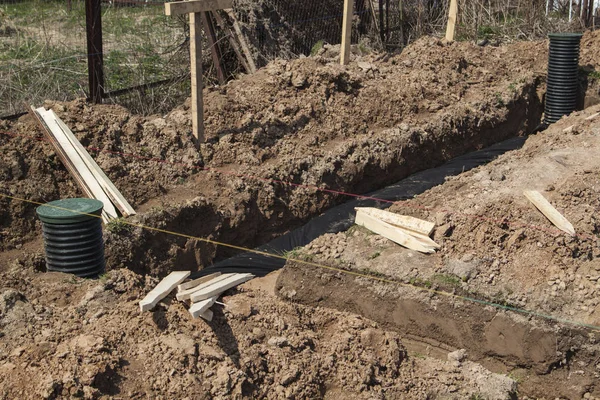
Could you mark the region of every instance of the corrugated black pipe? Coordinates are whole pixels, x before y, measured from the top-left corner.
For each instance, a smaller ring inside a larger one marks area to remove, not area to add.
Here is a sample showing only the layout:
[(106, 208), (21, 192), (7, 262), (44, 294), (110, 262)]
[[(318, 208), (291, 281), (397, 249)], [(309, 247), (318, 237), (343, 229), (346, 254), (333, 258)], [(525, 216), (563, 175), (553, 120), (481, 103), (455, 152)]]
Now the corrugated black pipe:
[(557, 33), (555, 34), (549, 34), (550, 42), (550, 47), (548, 67), (546, 101), (544, 123), (549, 124), (556, 122), (563, 116), (572, 113), (576, 109), (578, 94), (578, 74), (580, 43), (582, 34), (576, 33)]
[(46, 265), (48, 271), (68, 273), (87, 278), (100, 276), (105, 270), (105, 261), (103, 236), (100, 215), (103, 208), (103, 203), (93, 199), (65, 199), (52, 202), (37, 208), (37, 214), (42, 222), (42, 226), (46, 257)]

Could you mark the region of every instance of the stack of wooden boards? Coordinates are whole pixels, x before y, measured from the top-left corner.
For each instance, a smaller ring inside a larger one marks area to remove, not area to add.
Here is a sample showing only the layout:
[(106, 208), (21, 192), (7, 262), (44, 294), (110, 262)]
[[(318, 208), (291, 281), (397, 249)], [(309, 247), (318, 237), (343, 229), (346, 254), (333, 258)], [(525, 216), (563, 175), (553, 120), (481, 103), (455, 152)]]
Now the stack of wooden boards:
[(190, 303), (189, 311), (193, 318), (200, 317), (209, 321), (212, 320), (213, 314), (210, 308), (222, 293), (253, 278), (253, 274), (243, 273), (236, 273), (222, 274), (218, 272), (191, 281), (183, 282), (190, 276), (190, 271), (177, 271), (171, 273), (160, 282), (144, 299), (140, 301), (140, 310), (145, 311), (152, 310), (160, 300), (166, 297), (177, 287), (177, 300)]
[(406, 248), (424, 253), (433, 253), (441, 247), (430, 238), (435, 226), (433, 223), (413, 217), (401, 215), (386, 211), (374, 208), (354, 208), (357, 212), (355, 220), (356, 224), (364, 227)]
[(32, 108), (32, 113), (39, 124), (48, 140), (53, 146), (58, 156), (84, 193), (89, 197), (102, 201), (104, 205), (102, 216), (104, 223), (119, 217), (119, 213), (123, 216), (136, 215), (135, 211), (80, 143), (72, 132), (52, 110), (46, 110), (42, 107), (37, 109)]

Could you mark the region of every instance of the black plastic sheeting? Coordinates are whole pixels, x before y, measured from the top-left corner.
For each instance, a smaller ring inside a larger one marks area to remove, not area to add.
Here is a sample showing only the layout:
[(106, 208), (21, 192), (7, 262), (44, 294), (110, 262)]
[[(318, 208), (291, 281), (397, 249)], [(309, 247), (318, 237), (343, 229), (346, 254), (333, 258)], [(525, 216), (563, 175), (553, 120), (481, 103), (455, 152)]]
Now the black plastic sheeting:
[[(488, 163), (503, 153), (520, 148), (525, 143), (526, 137), (519, 137), (510, 139), (487, 148), (455, 158), (439, 167), (416, 173), (392, 185), (364, 196), (390, 201), (397, 201), (409, 199), (433, 187), (444, 183), (446, 177), (453, 176)], [(283, 235), (254, 250), (273, 254), (282, 255), (298, 247), (303, 247), (320, 236), (327, 233), (336, 233), (347, 230), (354, 224), (355, 212), (354, 207), (375, 207), (381, 209), (390, 207), (391, 203), (368, 199), (357, 198), (341, 205), (333, 207), (319, 216), (312, 219), (302, 227)], [(249, 252), (246, 252), (215, 264), (191, 275), (192, 279), (216, 272), (229, 273), (251, 273), (257, 276), (264, 276), (283, 267), (287, 260)]]

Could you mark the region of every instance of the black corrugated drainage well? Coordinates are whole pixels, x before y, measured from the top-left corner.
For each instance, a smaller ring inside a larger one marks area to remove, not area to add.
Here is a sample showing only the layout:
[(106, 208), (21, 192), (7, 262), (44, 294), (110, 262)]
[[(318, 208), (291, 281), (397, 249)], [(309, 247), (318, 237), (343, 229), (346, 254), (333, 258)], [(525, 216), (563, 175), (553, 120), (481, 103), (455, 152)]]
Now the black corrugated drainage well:
[(578, 94), (578, 71), (581, 34), (577, 33), (557, 33), (553, 34), (549, 34), (550, 42), (550, 46), (548, 67), (547, 86), (544, 123), (549, 124), (556, 122), (563, 116), (572, 113), (576, 109)]
[(74, 274), (80, 277), (96, 277), (104, 272), (105, 268), (104, 247), (100, 214), (103, 208), (103, 202), (93, 199), (73, 198), (54, 201), (38, 207), (36, 211), (42, 223), (43, 234), (45, 247), (47, 270)]

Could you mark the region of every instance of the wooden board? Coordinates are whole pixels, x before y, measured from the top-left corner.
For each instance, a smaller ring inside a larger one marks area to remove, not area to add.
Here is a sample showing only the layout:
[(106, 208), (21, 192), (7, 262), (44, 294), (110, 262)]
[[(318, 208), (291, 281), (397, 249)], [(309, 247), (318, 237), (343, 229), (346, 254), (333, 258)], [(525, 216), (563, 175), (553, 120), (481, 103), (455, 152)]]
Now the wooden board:
[(139, 302), (141, 312), (153, 309), (159, 301), (163, 299), (191, 274), (191, 271), (173, 271), (166, 277), (151, 291)]
[(232, 23), (237, 40), (240, 44), (245, 55), (250, 69), (250, 73), (255, 73), (257, 69), (251, 52), (246, 42), (245, 37), (235, 17), (234, 13), (230, 11), (226, 11), (227, 14), (232, 21)]
[(200, 317), (204, 319), (209, 322), (212, 321), (214, 315), (212, 310), (209, 309), (204, 312), (205, 313), (200, 314)]
[(351, 40), (352, 26), (354, 10), (354, 0), (344, 0), (343, 20), (342, 29), (342, 37), (340, 57), (340, 64), (345, 66), (349, 62), (351, 51)]
[(454, 41), (455, 36), (456, 24), (457, 20), (458, 8), (457, 0), (451, 0), (450, 5), (448, 21), (446, 33), (446, 41), (450, 42)]
[(189, 0), (191, 1), (186, 1), (165, 3), (165, 14), (169, 16), (174, 15), (197, 13), (225, 9), (229, 9), (233, 7), (233, 0)]
[(364, 208), (355, 208), (356, 211), (361, 210), (365, 213), (390, 224), (415, 233), (426, 236), (430, 236), (435, 227), (434, 223), (410, 216), (406, 216), (375, 208), (366, 207)]
[(136, 213), (132, 206), (131, 206), (121, 193), (98, 165), (68, 127), (64, 123), (51, 109), (50, 111), (68, 139), (79, 154), (105, 192), (125, 217), (137, 214)]
[(215, 277), (196, 286), (185, 290), (180, 292), (176, 296), (177, 300), (182, 301), (190, 299), (192, 295), (196, 292), (212, 285), (215, 283), (222, 281), (229, 278), (236, 274), (225, 274)]
[(202, 60), (202, 22), (200, 13), (189, 13), (190, 37), (191, 85), (191, 99), (193, 135), (197, 146), (205, 141), (203, 114), (203, 83)]
[(196, 302), (207, 299), (214, 296), (218, 296), (227, 290), (232, 288), (253, 278), (253, 274), (235, 274), (229, 278), (213, 284), (207, 287), (195, 292), (191, 297), (191, 302)]
[(54, 137), (51, 133), (49, 128), (44, 121), (40, 114), (31, 105), (29, 112), (34, 118), (42, 129), (43, 134), (48, 140), (48, 141), (53, 147), (61, 161), (82, 191), (88, 198), (94, 198), (90, 190), (81, 178), (72, 162), (68, 158)]
[(109, 219), (114, 219), (119, 216), (112, 202), (98, 182), (95, 177), (68, 138), (54, 117), (54, 113), (47, 111), (43, 107), (35, 110), (41, 117), (48, 128), (50, 133), (64, 152), (65, 155), (73, 165), (78, 175), (85, 183), (94, 198), (102, 202), (104, 206), (103, 211), (103, 219), (107, 222), (105, 216)]
[(216, 295), (213, 297), (209, 298), (195, 303), (190, 306), (189, 311), (193, 318), (197, 318), (203, 314), (214, 304), (217, 299)]
[(212, 12), (204, 12), (200, 15), (202, 15), (204, 30), (208, 40), (214, 67), (215, 67), (218, 79), (220, 84), (226, 84), (226, 73), (224, 65), (222, 61), (223, 58), (218, 40), (215, 29), (215, 25), (213, 19)]
[(575, 230), (572, 224), (559, 212), (544, 198), (542, 194), (536, 191), (524, 191), (524, 195), (534, 204), (536, 208), (550, 220), (556, 227), (565, 232), (575, 237)]
[(183, 284), (178, 285), (178, 292), (182, 292), (183, 291), (197, 286), (201, 284), (209, 281), (216, 277), (221, 275), (221, 273), (220, 272), (216, 272), (194, 280), (187, 282), (181, 283)]
[(426, 253), (434, 253), (437, 247), (435, 247), (414, 236), (409, 234), (390, 224), (373, 217), (359, 209), (356, 215), (355, 223), (391, 240), (400, 245), (419, 252)]
[(226, 36), (238, 59), (248, 74), (249, 73), (253, 73), (247, 61), (242, 54), (242, 51), (240, 47), (240, 44), (236, 41), (234, 33), (231, 31), (231, 27), (227, 23), (221, 16), (217, 10), (213, 14), (218, 24), (222, 30), (226, 32)]

